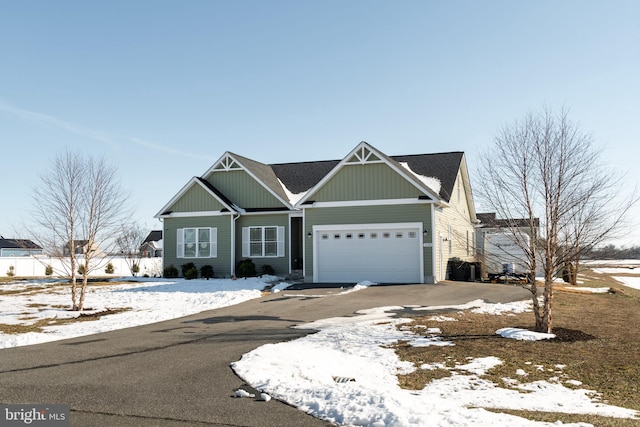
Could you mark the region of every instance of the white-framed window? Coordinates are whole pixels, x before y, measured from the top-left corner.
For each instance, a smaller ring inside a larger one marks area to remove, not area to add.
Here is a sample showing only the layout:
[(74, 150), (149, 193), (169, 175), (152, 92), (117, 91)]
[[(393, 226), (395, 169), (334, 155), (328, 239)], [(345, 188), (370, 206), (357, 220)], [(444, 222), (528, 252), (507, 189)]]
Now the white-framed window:
[(255, 227), (242, 227), (242, 256), (255, 258), (264, 257), (283, 257), (285, 254), (285, 228), (281, 226), (259, 226)]
[(213, 258), (217, 257), (217, 228), (202, 227), (200, 228), (183, 228), (177, 229), (177, 243), (176, 254), (177, 258)]

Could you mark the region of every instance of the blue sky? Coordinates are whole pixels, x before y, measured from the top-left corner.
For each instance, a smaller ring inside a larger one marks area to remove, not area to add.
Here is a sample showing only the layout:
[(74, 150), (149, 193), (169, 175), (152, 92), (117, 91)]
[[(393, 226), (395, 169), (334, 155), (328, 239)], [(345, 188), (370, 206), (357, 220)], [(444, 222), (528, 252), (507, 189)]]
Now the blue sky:
[[(454, 151), (466, 151), (473, 179), (474, 156), (489, 146), (499, 128), (535, 109), (568, 107), (571, 116), (603, 149), (603, 159), (613, 167), (628, 172), (626, 184), (631, 187), (639, 181), (640, 137), (640, 2), (636, 1), (247, 1), (18, 1), (0, 0), (0, 137), (2, 152), (0, 234), (10, 235), (32, 205), (31, 191), (57, 154), (67, 148), (105, 157), (117, 166), (124, 186), (131, 191), (139, 222), (158, 229), (159, 223), (152, 217), (193, 175), (200, 175), (227, 150), (267, 163), (340, 159), (363, 139), (390, 155)], [(623, 244), (640, 243), (637, 221), (635, 229)]]

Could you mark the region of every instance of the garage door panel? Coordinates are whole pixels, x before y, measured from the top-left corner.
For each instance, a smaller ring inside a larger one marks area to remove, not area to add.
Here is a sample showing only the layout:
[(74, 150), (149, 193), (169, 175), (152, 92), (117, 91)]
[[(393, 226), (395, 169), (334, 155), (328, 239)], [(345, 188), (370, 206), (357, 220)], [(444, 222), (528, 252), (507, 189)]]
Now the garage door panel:
[(419, 228), (386, 228), (382, 229), (360, 228), (346, 230), (322, 230), (315, 235), (318, 240), (315, 248), (317, 252), (317, 280), (321, 282), (358, 282), (366, 280), (384, 283), (409, 283), (421, 281), (420, 274), (421, 253), (420, 249)]

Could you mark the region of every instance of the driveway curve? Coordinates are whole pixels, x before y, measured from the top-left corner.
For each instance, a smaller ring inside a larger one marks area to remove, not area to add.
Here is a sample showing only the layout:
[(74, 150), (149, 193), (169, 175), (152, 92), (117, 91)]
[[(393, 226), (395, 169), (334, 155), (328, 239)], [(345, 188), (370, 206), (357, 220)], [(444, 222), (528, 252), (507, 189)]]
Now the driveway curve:
[(395, 305), (427, 306), (465, 303), (477, 299), (483, 299), (489, 302), (508, 302), (530, 298), (529, 292), (516, 286), (455, 282), (444, 282), (434, 285), (411, 285), (375, 286), (362, 291), (340, 294), (340, 289), (333, 288), (286, 291), (236, 305), (168, 321), (56, 342), (0, 350), (0, 403), (43, 404), (65, 403), (71, 406), (70, 420), (71, 426), (275, 426), (326, 426), (330, 425), (276, 400), (265, 402), (247, 398), (234, 398), (234, 391), (239, 388), (252, 389), (234, 374), (229, 365), (246, 353), (264, 344), (291, 340), (313, 332), (290, 327), (323, 318), (354, 315), (358, 310)]

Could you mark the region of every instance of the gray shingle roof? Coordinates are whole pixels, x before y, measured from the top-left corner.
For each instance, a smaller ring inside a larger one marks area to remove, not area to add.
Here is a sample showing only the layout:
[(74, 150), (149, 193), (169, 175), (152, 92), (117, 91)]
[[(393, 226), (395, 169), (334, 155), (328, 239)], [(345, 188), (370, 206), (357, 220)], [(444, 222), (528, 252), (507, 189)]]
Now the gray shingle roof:
[[(305, 193), (316, 185), (343, 160), (330, 160), (269, 164), (264, 164), (248, 158), (233, 153), (229, 153), (257, 178), (263, 182), (269, 189), (286, 201), (288, 197), (280, 184), (280, 181), (293, 194)], [(444, 201), (449, 202), (461, 163), (464, 156), (464, 152), (450, 152), (446, 153), (424, 154), (393, 156), (383, 155), (387, 161), (394, 163), (399, 167), (399, 163), (406, 163), (413, 172), (422, 176), (436, 178), (440, 181), (441, 187), (438, 195)], [(224, 200), (232, 203), (206, 180), (199, 178), (202, 182), (214, 191)], [(418, 184), (426, 187), (424, 183), (418, 182)]]
[(305, 192), (314, 186), (336, 166), (340, 163), (340, 160), (331, 160), (327, 161), (305, 162), (276, 164), (270, 165), (276, 175), (282, 182), (286, 186), (288, 190), (295, 194)]
[(7, 249), (11, 248), (12, 249), (17, 249), (21, 248), (26, 249), (42, 249), (40, 246), (30, 240), (24, 239), (6, 239), (2, 238), (4, 239), (0, 239), (0, 248)]
[(449, 152), (447, 153), (421, 154), (414, 155), (392, 156), (390, 157), (398, 162), (405, 163), (416, 173), (428, 177), (434, 177), (439, 179), (441, 183), (439, 195), (444, 201), (449, 202), (452, 195), (455, 182), (464, 154), (463, 152)]
[(288, 197), (278, 181), (278, 178), (273, 169), (268, 165), (238, 155), (234, 153), (229, 153), (235, 158), (248, 170), (252, 173), (263, 183), (283, 200), (288, 201)]
[(143, 244), (148, 242), (152, 242), (162, 240), (162, 230), (154, 230), (149, 233), (149, 234), (144, 241)]
[[(444, 200), (448, 202), (452, 193), (457, 175), (464, 153), (460, 152), (451, 152), (449, 153), (423, 154), (396, 156), (388, 156), (392, 160), (399, 163), (406, 163), (416, 173), (428, 177), (434, 177), (439, 179), (442, 185), (439, 195)], [(335, 167), (339, 164), (341, 160), (327, 160), (327, 161), (288, 163), (270, 165), (275, 174), (292, 193), (296, 194), (309, 190), (314, 186)]]
[[(479, 221), (480, 219), (479, 228), (509, 228), (513, 227), (520, 228), (524, 228), (529, 227), (529, 219), (525, 218), (518, 218), (502, 219), (496, 218), (496, 213), (477, 213), (476, 216)], [(534, 218), (534, 226), (539, 228), (539, 218)]]

